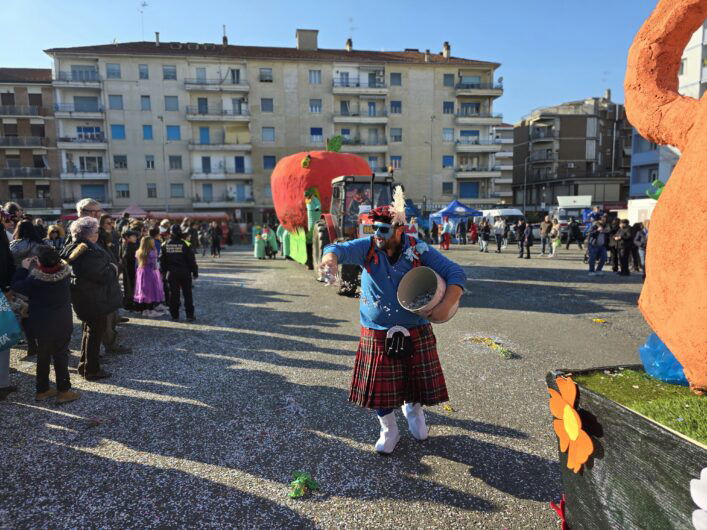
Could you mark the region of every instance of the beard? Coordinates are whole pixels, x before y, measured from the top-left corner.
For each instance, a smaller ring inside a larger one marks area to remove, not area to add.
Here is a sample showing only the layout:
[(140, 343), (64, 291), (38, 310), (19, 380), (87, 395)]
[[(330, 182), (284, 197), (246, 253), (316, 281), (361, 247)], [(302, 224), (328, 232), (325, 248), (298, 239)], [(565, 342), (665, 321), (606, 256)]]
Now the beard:
[(374, 242), (377, 248), (382, 251), (391, 252), (395, 252), (398, 248), (399, 242), (394, 235), (388, 239), (384, 239), (380, 238), (374, 236)]

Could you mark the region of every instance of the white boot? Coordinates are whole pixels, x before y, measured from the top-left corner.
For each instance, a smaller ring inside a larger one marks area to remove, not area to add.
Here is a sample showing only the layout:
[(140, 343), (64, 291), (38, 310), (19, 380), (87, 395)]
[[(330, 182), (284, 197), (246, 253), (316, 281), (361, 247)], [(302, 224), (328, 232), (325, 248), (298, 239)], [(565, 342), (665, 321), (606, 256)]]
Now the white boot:
[(407, 403), (402, 406), (403, 413), (408, 422), (409, 429), (414, 438), (420, 441), (426, 440), (428, 438), (429, 430), (426, 424), (424, 413), (422, 407), (419, 403), (411, 404), (412, 403)]
[(376, 452), (386, 454), (392, 453), (396, 446), (400, 438), (400, 436), (394, 411), (384, 416), (378, 416), (381, 427), (380, 436), (375, 445)]

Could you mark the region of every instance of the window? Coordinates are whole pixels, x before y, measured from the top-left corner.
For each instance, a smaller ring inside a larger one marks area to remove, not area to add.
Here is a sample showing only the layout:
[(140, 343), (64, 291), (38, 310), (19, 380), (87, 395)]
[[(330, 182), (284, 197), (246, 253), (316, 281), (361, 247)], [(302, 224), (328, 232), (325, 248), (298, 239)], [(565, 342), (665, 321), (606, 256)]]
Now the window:
[(176, 66), (172, 65), (163, 65), (163, 79), (166, 80), (176, 80), (177, 78), (177, 73)]
[(454, 183), (450, 182), (443, 182), (442, 185), (442, 194), (445, 195), (452, 195), (453, 193), (453, 187)]
[(104, 110), (100, 104), (99, 106), (98, 98), (94, 96), (73, 96), (74, 108), (75, 112), (101, 112)]
[(320, 99), (310, 99), (309, 104), (310, 113), (321, 113), (322, 111), (322, 100)]
[(164, 100), (165, 111), (179, 111), (178, 96), (166, 96), (165, 95)]
[(106, 202), (106, 188), (104, 184), (82, 184), (80, 188), (82, 197), (90, 197), (102, 203)]
[(10, 198), (12, 200), (19, 200), (24, 198), (23, 191), (23, 186), (21, 185), (8, 185)]
[(479, 182), (459, 182), (459, 197), (464, 199), (473, 198), (479, 198)]
[(443, 86), (448, 87), (453, 87), (454, 85), (454, 74), (443, 74)]
[(321, 70), (309, 70), (309, 83), (312, 84), (321, 84)]
[(402, 77), (401, 73), (391, 73), (390, 76), (390, 85), (393, 86), (402, 86)]
[(141, 110), (144, 111), (150, 111), (151, 109), (151, 103), (150, 96), (148, 95), (142, 95), (141, 98)]
[(263, 142), (274, 142), (275, 140), (275, 128), (273, 127), (262, 127), (262, 129), (261, 138)]
[(114, 168), (117, 169), (127, 169), (128, 167), (127, 159), (127, 155), (114, 155), (113, 158), (114, 164)]
[(146, 165), (146, 169), (155, 169), (155, 160), (154, 155), (146, 155), (145, 158)]
[(402, 128), (392, 128), (390, 129), (391, 141), (394, 142), (402, 142)]
[(44, 198), (48, 199), (51, 198), (50, 186), (46, 185), (36, 185), (36, 197), (39, 198)]
[(149, 79), (149, 72), (148, 65), (146, 64), (140, 64), (138, 65), (139, 75), (139, 79)]
[[(36, 106), (41, 107), (43, 104), (42, 94), (40, 93), (38, 94), (28, 94), (28, 102), (30, 106)], [(40, 198), (42, 197), (37, 197)]]
[(111, 124), (111, 136), (113, 140), (125, 140), (126, 136), (125, 135), (125, 126), (121, 124)]
[(685, 71), (685, 67), (687, 62), (687, 59), (682, 59), (680, 64), (679, 75), (684, 75)]
[(400, 114), (402, 111), (402, 102), (400, 101), (391, 101), (390, 104), (390, 108), (391, 114)]
[(181, 139), (181, 131), (179, 125), (167, 125), (166, 130), (167, 140), (177, 141)]
[(80, 156), (79, 159), (79, 167), (80, 171), (84, 172), (95, 173), (103, 173), (103, 158), (99, 156)]
[(155, 183), (148, 183), (146, 184), (147, 188), (147, 197), (150, 198), (157, 198), (157, 187)]
[(179, 155), (170, 155), (169, 158), (169, 169), (172, 170), (181, 170), (182, 168), (182, 157)]
[(106, 63), (106, 77), (109, 79), (121, 79), (121, 71), (120, 64), (112, 63)]
[(444, 155), (442, 158), (442, 168), (453, 168), (454, 164), (454, 156), (452, 155)]
[(444, 101), (443, 104), (443, 114), (454, 114), (454, 102), (452, 101)]
[(260, 68), (259, 71), (259, 78), (260, 82), (273, 82), (273, 77), (272, 68)]
[(368, 159), (368, 163), (370, 168), (372, 172), (376, 172), (378, 168), (378, 157), (376, 156), (369, 156)]
[(480, 103), (461, 103), (460, 113), (464, 116), (472, 116), (480, 114)]
[(184, 198), (184, 185), (181, 183), (172, 183), (174, 184), (170, 184), (170, 194), (171, 198)]
[(276, 157), (271, 155), (267, 155), (263, 156), (263, 169), (267, 170), (271, 169), (275, 169), (274, 168), (276, 164)]
[(443, 142), (453, 142), (454, 140), (454, 129), (452, 128), (443, 128), (442, 133), (442, 138)]
[(273, 112), (274, 108), (273, 98), (261, 98), (261, 112)]
[(109, 95), (108, 97), (109, 109), (114, 110), (123, 110), (123, 99), (122, 95)]
[(153, 140), (153, 132), (152, 125), (143, 125), (143, 140)]
[(310, 132), (311, 142), (314, 143), (322, 143), (323, 141), (323, 130), (322, 128), (312, 127), (311, 129), (310, 127)]
[(126, 184), (115, 184), (116, 196), (118, 198), (130, 198), (129, 184), (125, 183)]
[(350, 137), (350, 129), (348, 128), (342, 128), (341, 131), (341, 136), (345, 139), (349, 139)]
[(391, 165), (394, 169), (398, 169), (402, 168), (402, 156), (391, 156), (390, 159)]
[(102, 140), (103, 136), (101, 132), (101, 128), (97, 126), (76, 126), (77, 134), (77, 139), (82, 140)]

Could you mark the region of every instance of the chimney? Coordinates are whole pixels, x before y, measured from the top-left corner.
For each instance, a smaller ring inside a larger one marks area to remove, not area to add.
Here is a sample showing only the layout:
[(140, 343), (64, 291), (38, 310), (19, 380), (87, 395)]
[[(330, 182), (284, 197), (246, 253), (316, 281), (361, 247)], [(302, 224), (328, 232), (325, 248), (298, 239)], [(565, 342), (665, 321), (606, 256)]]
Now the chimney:
[(158, 47), (159, 47), (160, 43), (159, 36), (159, 32), (155, 32), (155, 46)]
[(318, 49), (317, 37), (318, 35), (318, 30), (314, 30), (296, 29), (296, 48), (299, 50), (310, 50), (314, 51)]
[(352, 50), (353, 45), (351, 37), (346, 40), (345, 48), (347, 52), (351, 52)]
[(426, 49), (424, 59), (426, 63), (428, 63), (430, 59), (430, 50), (428, 49)]
[(611, 95), (612, 97), (611, 90), (611, 89), (606, 89), (604, 98), (611, 102)]
[(228, 38), (226, 34), (226, 27), (224, 23), (223, 28), (223, 34), (222, 43), (224, 47), (228, 46)]
[(451, 49), (450, 45), (448, 41), (443, 42), (443, 51), (442, 53), (443, 57), (447, 59), (450, 58), (451, 53)]

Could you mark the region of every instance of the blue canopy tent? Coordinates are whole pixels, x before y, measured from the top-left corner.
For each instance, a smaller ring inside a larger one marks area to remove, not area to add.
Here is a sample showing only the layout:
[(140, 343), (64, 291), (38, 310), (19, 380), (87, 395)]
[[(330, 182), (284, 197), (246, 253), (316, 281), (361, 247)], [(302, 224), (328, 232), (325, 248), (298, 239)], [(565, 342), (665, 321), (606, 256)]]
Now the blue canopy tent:
[(456, 200), (454, 200), (444, 208), (430, 215), (430, 223), (434, 222), (439, 225), (442, 224), (444, 217), (448, 217), (455, 225), (461, 220), (476, 216), (481, 216), (482, 212), (469, 207)]

